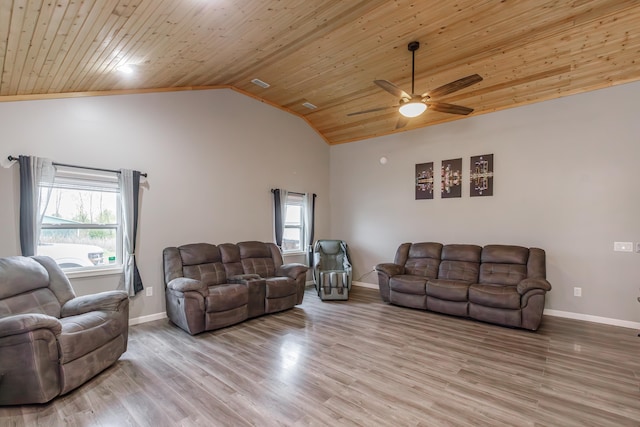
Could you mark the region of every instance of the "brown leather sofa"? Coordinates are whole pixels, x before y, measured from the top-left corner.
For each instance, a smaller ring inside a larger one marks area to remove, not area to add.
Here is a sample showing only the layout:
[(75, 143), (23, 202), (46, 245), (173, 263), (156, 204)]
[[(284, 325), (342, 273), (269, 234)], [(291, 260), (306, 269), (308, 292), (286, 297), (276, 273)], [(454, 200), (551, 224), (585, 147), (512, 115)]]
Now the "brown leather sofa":
[(127, 348), (129, 301), (127, 293), (122, 291), (111, 291), (76, 297), (69, 281), (53, 259), (46, 257), (16, 257), (0, 258), (0, 405), (11, 405), (45, 403), (57, 396), (65, 394), (80, 386), (117, 361)]
[(489, 245), (485, 246), (453, 244), (445, 245), (433, 242), (401, 244), (396, 253), (394, 263), (377, 264), (380, 295), (384, 301), (396, 305), (465, 317), (506, 326), (537, 330), (541, 322), (544, 307), (545, 295), (552, 287), (546, 279), (545, 252), (541, 249), (507, 245)]
[(275, 244), (251, 241), (234, 244), (227, 243), (218, 245), (201, 243), (165, 248), (163, 252), (164, 268), (164, 277), (166, 289), (166, 311), (170, 320), (178, 326), (192, 335), (229, 326), (260, 315), (282, 311), (302, 303), (306, 282), (307, 266), (298, 263), (284, 264), (280, 250)]

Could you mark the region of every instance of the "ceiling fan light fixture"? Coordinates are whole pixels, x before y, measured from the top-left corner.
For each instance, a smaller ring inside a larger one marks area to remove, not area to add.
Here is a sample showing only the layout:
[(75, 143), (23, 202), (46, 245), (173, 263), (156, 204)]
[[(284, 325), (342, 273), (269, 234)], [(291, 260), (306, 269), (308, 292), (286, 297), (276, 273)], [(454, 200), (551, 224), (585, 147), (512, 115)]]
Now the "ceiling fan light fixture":
[(403, 116), (410, 118), (416, 117), (420, 115), (427, 109), (427, 105), (419, 101), (414, 101), (412, 102), (408, 102), (400, 106), (399, 111)]

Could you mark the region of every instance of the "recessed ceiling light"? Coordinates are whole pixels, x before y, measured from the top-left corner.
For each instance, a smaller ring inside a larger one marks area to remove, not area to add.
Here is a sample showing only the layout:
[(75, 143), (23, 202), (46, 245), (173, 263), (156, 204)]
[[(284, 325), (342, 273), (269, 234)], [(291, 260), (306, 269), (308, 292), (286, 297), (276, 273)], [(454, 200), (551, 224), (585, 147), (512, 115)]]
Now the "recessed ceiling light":
[(251, 80), (251, 84), (252, 83), (263, 88), (267, 88), (271, 85), (259, 79), (255, 78), (256, 79)]
[(317, 109), (317, 106), (309, 102), (304, 102), (302, 105), (307, 108), (310, 109)]
[(132, 65), (130, 64), (123, 64), (123, 65), (116, 67), (116, 70), (124, 74), (132, 74), (134, 71), (134, 69)]

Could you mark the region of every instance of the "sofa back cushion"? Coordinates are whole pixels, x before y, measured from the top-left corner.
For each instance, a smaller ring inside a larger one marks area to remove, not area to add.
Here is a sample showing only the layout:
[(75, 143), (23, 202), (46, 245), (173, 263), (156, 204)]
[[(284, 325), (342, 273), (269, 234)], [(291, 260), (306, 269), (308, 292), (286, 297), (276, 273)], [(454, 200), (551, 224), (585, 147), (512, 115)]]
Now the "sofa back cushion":
[(441, 255), (441, 261), (438, 273), (438, 279), (457, 280), (475, 284), (478, 280), (482, 247), (475, 245), (450, 244), (443, 247)]
[(252, 241), (242, 242), (237, 244), (240, 255), (240, 260), (244, 274), (256, 274), (264, 278), (270, 277), (274, 277), (276, 272), (276, 262), (272, 255), (272, 251), (268, 244), (262, 242)]
[(42, 264), (29, 257), (15, 256), (16, 257), (0, 258), (0, 318), (13, 314), (36, 313), (44, 314), (59, 318), (60, 316), (61, 305), (56, 296), (49, 287), (49, 274)]
[(218, 246), (220, 250), (222, 259), (227, 276), (229, 277), (243, 274), (244, 272), (241, 261), (240, 255), (240, 251), (239, 247), (235, 244), (225, 243)]
[(527, 277), (527, 264), (529, 256), (529, 249), (524, 247), (507, 245), (487, 245), (482, 249), (481, 260), (482, 263), (480, 268), (479, 283), (487, 284), (506, 285), (516, 285), (522, 280)]
[(442, 248), (442, 244), (433, 242), (413, 243), (408, 247), (407, 259), (404, 265), (406, 274), (426, 277), (429, 278), (436, 278), (438, 273)]
[(219, 248), (215, 245), (204, 243), (182, 245), (178, 248), (182, 263), (182, 268), (184, 277), (198, 280), (209, 286), (219, 285), (227, 282), (226, 271), (223, 264)]

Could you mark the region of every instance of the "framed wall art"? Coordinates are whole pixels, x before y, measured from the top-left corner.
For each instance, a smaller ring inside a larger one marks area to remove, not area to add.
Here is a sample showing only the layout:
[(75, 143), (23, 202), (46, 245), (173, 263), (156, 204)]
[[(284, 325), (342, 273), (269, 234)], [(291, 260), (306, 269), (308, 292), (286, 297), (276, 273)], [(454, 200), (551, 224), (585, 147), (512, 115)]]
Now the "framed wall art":
[(462, 170), (462, 158), (457, 159), (443, 160), (441, 168), (441, 198), (461, 198)]
[(472, 156), (470, 160), (470, 197), (485, 196), (493, 196), (494, 160), (494, 154), (484, 154), (486, 155)]
[(434, 199), (434, 162), (415, 164), (415, 200), (428, 199)]

